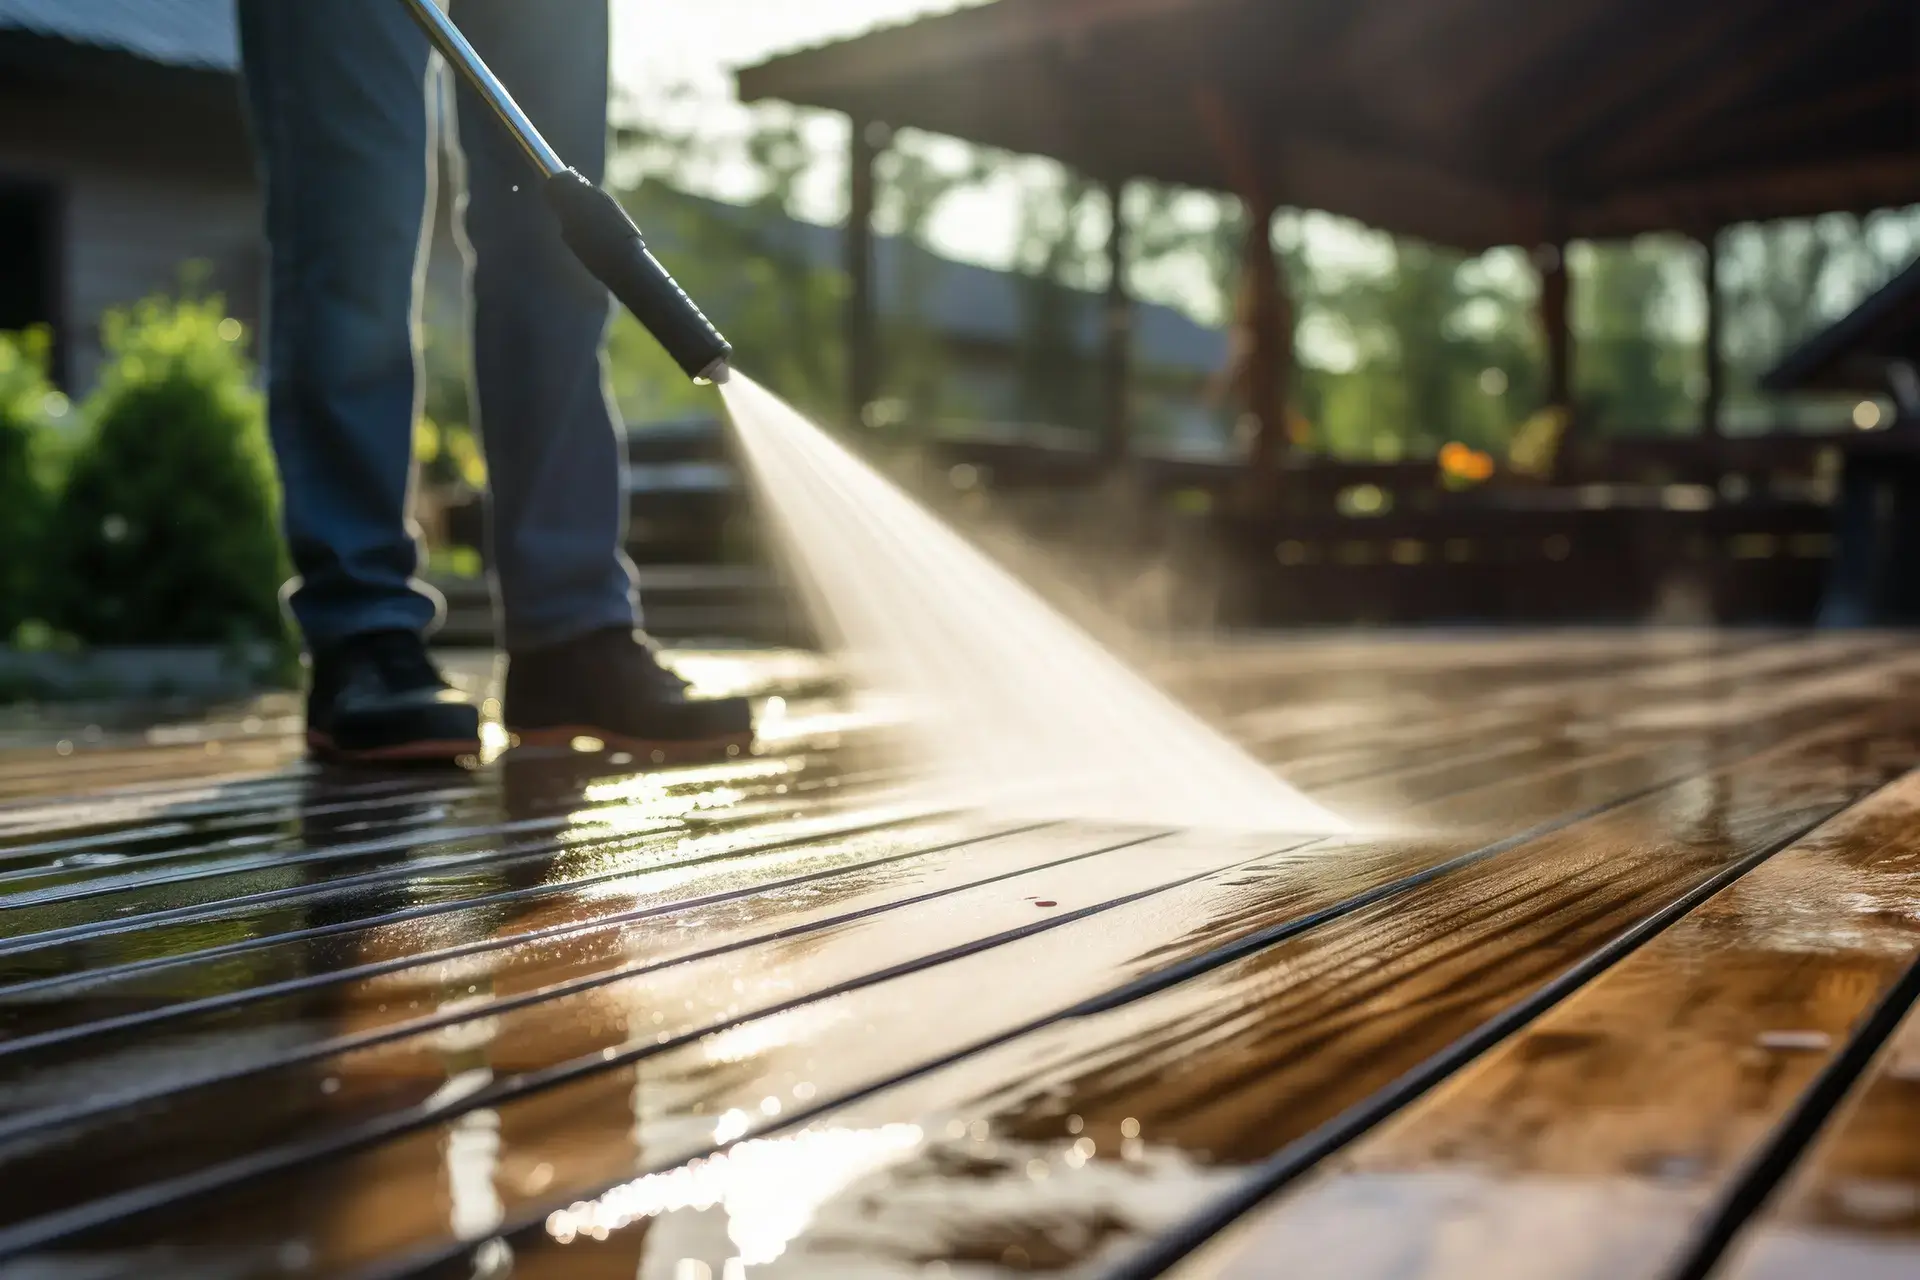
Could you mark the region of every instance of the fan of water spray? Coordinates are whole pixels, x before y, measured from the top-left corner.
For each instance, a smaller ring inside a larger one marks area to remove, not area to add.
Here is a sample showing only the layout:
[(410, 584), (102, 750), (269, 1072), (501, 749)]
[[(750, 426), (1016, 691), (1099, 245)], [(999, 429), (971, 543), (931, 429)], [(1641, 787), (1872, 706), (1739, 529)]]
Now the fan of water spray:
[(736, 372), (723, 392), (764, 510), (858, 687), (900, 698), (943, 797), (963, 806), (1022, 816), (1175, 826), (1323, 833), (1347, 830), (1349, 824), (1304, 797), (1140, 676), (910, 497), (771, 393)]

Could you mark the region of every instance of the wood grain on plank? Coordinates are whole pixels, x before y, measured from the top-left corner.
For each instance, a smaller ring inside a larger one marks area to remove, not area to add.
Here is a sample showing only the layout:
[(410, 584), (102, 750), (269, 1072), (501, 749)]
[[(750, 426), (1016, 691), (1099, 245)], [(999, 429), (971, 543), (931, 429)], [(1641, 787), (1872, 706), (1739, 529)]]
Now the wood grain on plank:
[[(325, 946), (284, 949), (270, 978), (342, 975), (310, 999), (246, 1001), (219, 1019), (42, 1063), (70, 1100), (87, 1096), (89, 1069), (128, 1079), (150, 1047), (153, 1104), (101, 1110), (9, 1152), (13, 1223), (218, 1174), (143, 1216), (133, 1201), (53, 1251), (96, 1261), (161, 1245), (212, 1260), (298, 1255), (308, 1267), (343, 1268), (536, 1223), (516, 1240), (522, 1274), (627, 1273), (698, 1258), (726, 1274), (711, 1216), (642, 1213), (603, 1244), (540, 1242), (544, 1213), (619, 1182), (669, 1206), (688, 1159), (730, 1152), (742, 1205), (770, 1195), (786, 1206), (754, 1238), (770, 1274), (918, 1273), (926, 1262), (1021, 1269), (1121, 1255), (1230, 1185), (1244, 1164), (1367, 1099), (1434, 1049), (1482, 1026), (1639, 920), (1914, 762), (1920, 727), (1883, 706), (1920, 673), (1920, 657), (1890, 636), (1790, 637), (1699, 633), (1251, 646), (1173, 658), (1161, 674), (1233, 717), (1234, 729), (1311, 790), (1413, 835), (1351, 841), (1328, 857), (1263, 859), (1033, 935), (1016, 927), (1039, 912), (1097, 905), (1175, 871), (1129, 859), (1019, 874), (1000, 888), (897, 906), (921, 877), (853, 871), (839, 886), (771, 887), (743, 909), (689, 913), (687, 937), (593, 922), (636, 901), (617, 837), (570, 830), (563, 858), (524, 866), (541, 896), (502, 893), (498, 865), (435, 870), (399, 847), (374, 885), (335, 885), (352, 860), (301, 863), (298, 909), (229, 910), (254, 873), (191, 841), (300, 813), (288, 851), (334, 848), (298, 773), (208, 788), (186, 777), (114, 800), (0, 809), (22, 862), (51, 866), (12, 885), (108, 887), (141, 866), (178, 883), (53, 901), (34, 910), (128, 914), (107, 933), (52, 943), (39, 957), (80, 969), (187, 957), (252, 933), (342, 924)], [(1331, 922), (1310, 914), (1534, 822), (1576, 824)], [(1252, 940), (1261, 944), (1186, 982), (1005, 1041), (1006, 1036), (1129, 982)], [(0, 771), (22, 786), (100, 788), (117, 762), (112, 747), (70, 762), (0, 755)], [(316, 1052), (227, 1085), (173, 1092), (208, 1064), (241, 1064), (290, 1048)], [(510, 771), (480, 774), (438, 827), (511, 799)], [(401, 1023), (415, 1001), (447, 1016), (380, 1047), (351, 1038)], [(119, 831), (132, 867), (53, 867), (72, 847), (111, 852)], [(391, 793), (370, 793), (330, 814), (349, 826), (386, 820)], [(199, 972), (241, 996), (262, 974), (219, 962)], [(1220, 846), (1194, 836), (1174, 863), (1218, 869)], [(129, 983), (124, 1008), (162, 1008), (175, 991)], [(567, 929), (551, 950), (514, 946), (517, 934)], [(415, 901), (458, 911), (375, 923)], [(192, 762), (192, 745), (150, 753), (167, 771)], [(817, 768), (846, 782), (849, 756), (828, 756)], [(759, 819), (741, 824), (741, 850), (754, 850)], [(733, 949), (695, 959), (704, 939)], [(118, 758), (137, 774), (144, 748)]]
[[(1750, 1224), (1715, 1274), (1728, 1280), (1906, 1280), (1920, 1273), (1920, 1007), (1912, 1008), (1854, 1090), (1775, 1198)], [(1920, 871), (1909, 871), (1906, 897), (1890, 910), (1910, 922), (1920, 918)]]
[[(1160, 993), (1049, 1027), (813, 1119), (813, 1132), (885, 1133), (904, 1125), (922, 1135), (914, 1144), (824, 1192), (811, 1221), (783, 1245), (794, 1275), (840, 1265), (851, 1275), (929, 1259), (1066, 1270), (1126, 1256), (1233, 1186), (1242, 1172), (1374, 1095), (1693, 887), (1795, 835), (1920, 761), (1920, 724), (1828, 730), (1501, 854), (1404, 897), (1332, 922)], [(533, 1253), (570, 1247), (552, 1238), (526, 1242)], [(775, 1093), (787, 1077), (771, 1071), (755, 1085)], [(768, 1069), (802, 1044), (763, 1057)]]
[[(484, 1034), (496, 1048), (490, 1055), (491, 1066), (505, 1070), (536, 1070), (617, 1047), (632, 1030), (620, 1017), (593, 1012), (621, 1008), (616, 987), (605, 987), (517, 1010)], [(407, 1041), (375, 1051), (367, 1061), (386, 1064), (340, 1075), (362, 1075), (374, 1089), (342, 1089), (337, 1100), (324, 1106), (299, 1090), (276, 1090), (268, 1080), (221, 1086), (230, 1094), (250, 1097), (249, 1112), (258, 1123), (278, 1114), (282, 1133), (296, 1132), (294, 1116), (306, 1116), (298, 1125), (340, 1124), (339, 1104), (354, 1101), (365, 1115), (417, 1105), (432, 1089), (419, 1081), (445, 1075), (433, 1045), (467, 1036), (456, 1026), (416, 1038), (418, 1066), (398, 1070)], [(1128, 936), (1129, 943), (1159, 938), (1160, 944), (1142, 953), (1144, 963), (1160, 963), (1171, 955), (1202, 952), (1211, 942), (1258, 929), (1285, 918), (1286, 909), (1302, 909), (1300, 894), (1276, 894), (1259, 878), (1240, 883), (1227, 877), (1219, 886), (1223, 894), (1212, 906), (1188, 893), (1175, 901), (1191, 900), (1185, 913), (1163, 908), (1152, 913), (1152, 931)], [(905, 911), (897, 925), (889, 912), (861, 924), (861, 935), (880, 929), (899, 942), (882, 950), (854, 947), (844, 940), (815, 960), (806, 972), (782, 972), (782, 989), (804, 994), (809, 984), (852, 981), (889, 963), (888, 956), (912, 957), (914, 945), (927, 946), (927, 906)], [(206, 1156), (184, 1140), (215, 1100), (200, 1090), (185, 1094), (158, 1115), (144, 1106), (128, 1113), (139, 1122), (141, 1160), (131, 1160), (136, 1146), (125, 1147), (127, 1169), (138, 1168), (142, 1177), (157, 1177), (163, 1167), (181, 1168)], [(1342, 882), (1354, 891), (1429, 864), (1462, 846), (1432, 843), (1352, 849), (1339, 875), (1302, 880), (1308, 900), (1337, 901), (1343, 894), (1328, 891)], [(1789, 726), (1762, 724), (1734, 732), (1730, 746), (1709, 739), (1688, 743), (1678, 758), (1662, 762), (1651, 774), (1638, 765), (1632, 773), (1606, 781), (1593, 795), (1617, 797), (1664, 777), (1670, 782), (1682, 777), (1696, 762), (1737, 753), (1780, 733)], [(979, 1026), (979, 1034), (990, 1034), (990, 1027), (1045, 1013), (1050, 1006), (1045, 1003), (1026, 1013), (1021, 1001), (1003, 998), (998, 1006), (990, 1004), (954, 1025)], [(442, 992), (427, 1007), (452, 999), (468, 1026), (485, 1027), (496, 1017), (490, 1007), (491, 984), (484, 994), (475, 983), (475, 990)], [(1506, 779), (1507, 802), (1496, 805), (1495, 813), (1526, 813), (1533, 790), (1525, 774)], [(1090, 863), (1087, 868), (1064, 867), (1053, 875), (1065, 886), (1099, 871)], [(700, 968), (672, 976), (675, 988), (698, 987)], [(355, 1005), (390, 1022), (401, 1005), (376, 1010), (371, 999)], [(1208, 929), (1180, 931), (1182, 918), (1209, 920)], [(1063, 887), (1053, 895), (1063, 901), (1081, 896), (1080, 887)], [(1089, 996), (1103, 989), (1093, 970), (1087, 970)], [(404, 999), (406, 993), (384, 979), (381, 987)], [(645, 980), (656, 988), (668, 978), (665, 974)], [(691, 997), (689, 1007), (707, 1008), (709, 1002)], [(64, 1180), (51, 1176), (43, 1181), (51, 1186)], [(464, 977), (477, 976), (469, 966), (462, 969)], [(520, 1046), (509, 1055), (507, 1044)], [(1556, 811), (1557, 802), (1542, 812)], [(346, 1012), (336, 1008), (335, 1019)]]
[[(1920, 954), (1920, 776), (1910, 774), (1758, 867), (1493, 1052), (1282, 1195), (1182, 1274), (1223, 1279), (1270, 1275), (1279, 1258), (1292, 1276), (1413, 1278), (1508, 1276), (1593, 1280), (1670, 1275), (1684, 1260), (1706, 1216), (1841, 1047)], [(1827, 1153), (1837, 1162), (1907, 1161), (1908, 1179), (1833, 1181), (1801, 1193), (1800, 1206), (1844, 1204), (1844, 1184), (1885, 1211), (1903, 1196), (1909, 1229), (1920, 1226), (1920, 1110), (1859, 1113)], [(1847, 1248), (1838, 1247), (1827, 1265), (1791, 1272), (1840, 1279)], [(1882, 1075), (1882, 1104), (1901, 1093), (1896, 1067)], [(1919, 1237), (1907, 1238), (1907, 1265), (1920, 1266)]]

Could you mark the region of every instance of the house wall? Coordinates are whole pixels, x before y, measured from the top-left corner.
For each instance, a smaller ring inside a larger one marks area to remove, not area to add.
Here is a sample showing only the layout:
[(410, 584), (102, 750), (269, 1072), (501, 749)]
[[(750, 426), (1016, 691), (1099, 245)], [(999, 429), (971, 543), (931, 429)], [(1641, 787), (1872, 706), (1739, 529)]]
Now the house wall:
[(67, 301), (70, 329), (68, 374), (76, 387), (91, 386), (103, 354), (98, 340), (100, 317), (111, 307), (180, 286), (185, 263), (205, 263), (209, 271), (206, 287), (226, 295), (230, 313), (257, 325), (262, 285), (263, 257), (259, 244), (257, 195), (248, 185), (223, 189), (144, 176), (95, 170), (72, 174), (67, 181)]
[(63, 381), (81, 393), (93, 384), (101, 362), (100, 321), (105, 310), (161, 290), (178, 288), (184, 263), (202, 260), (210, 270), (207, 287), (225, 293), (235, 314), (248, 321), (257, 319), (264, 256), (260, 247), (258, 199), (232, 82), (212, 77), (106, 73), (115, 69), (65, 66), (59, 79), (9, 75), (0, 87), (0, 178), (48, 184), (56, 190), (59, 211), (57, 307)]
[[(104, 55), (54, 77), (20, 80), (0, 65), (0, 181), (44, 182), (56, 187), (61, 204), (59, 303), (64, 381), (79, 393), (94, 384), (102, 358), (99, 321), (107, 310), (154, 293), (179, 289), (187, 263), (206, 264), (206, 288), (225, 295), (230, 312), (257, 329), (263, 308), (267, 256), (260, 232), (260, 197), (235, 80), (211, 73), (172, 73)], [(440, 324), (462, 323), (463, 278), (443, 171), (427, 290), (427, 314)]]

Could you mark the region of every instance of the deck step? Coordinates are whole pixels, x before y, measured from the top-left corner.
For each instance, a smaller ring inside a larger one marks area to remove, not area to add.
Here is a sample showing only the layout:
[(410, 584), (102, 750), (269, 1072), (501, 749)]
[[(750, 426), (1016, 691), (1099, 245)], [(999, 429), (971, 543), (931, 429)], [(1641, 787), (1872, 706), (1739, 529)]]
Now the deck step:
[[(643, 566), (639, 572), (639, 586), (647, 629), (659, 637), (676, 641), (747, 642), (788, 646), (811, 644), (810, 633), (787, 588), (770, 571), (754, 566), (712, 565)], [(495, 643), (493, 609), (486, 581), (478, 578), (429, 579), (446, 599), (446, 619), (436, 639), (445, 646), (490, 646)]]

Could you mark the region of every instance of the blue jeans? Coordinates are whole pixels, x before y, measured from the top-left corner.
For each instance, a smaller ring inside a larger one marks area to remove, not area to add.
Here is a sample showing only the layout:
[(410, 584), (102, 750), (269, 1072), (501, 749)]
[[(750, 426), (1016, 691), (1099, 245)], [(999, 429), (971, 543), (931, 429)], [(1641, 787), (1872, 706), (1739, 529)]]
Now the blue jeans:
[[(415, 578), (420, 553), (406, 514), (420, 389), (417, 318), (433, 167), (427, 43), (397, 0), (239, 0), (247, 88), (264, 181), (271, 257), (267, 362), (271, 432), (284, 492), (284, 524), (296, 572), (290, 605), (312, 649), (373, 629), (429, 630), (440, 604)], [(546, 209), (539, 177), (487, 110), (463, 88), (457, 105), (468, 187), (456, 207), (467, 244), (477, 416), (490, 476), (490, 558), (508, 648), (532, 648), (636, 620), (632, 567), (624, 554), (624, 462), (603, 370), (609, 296), (568, 254)], [(452, 14), (561, 154), (598, 182), (607, 151), (608, 0), (454, 0)]]

